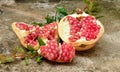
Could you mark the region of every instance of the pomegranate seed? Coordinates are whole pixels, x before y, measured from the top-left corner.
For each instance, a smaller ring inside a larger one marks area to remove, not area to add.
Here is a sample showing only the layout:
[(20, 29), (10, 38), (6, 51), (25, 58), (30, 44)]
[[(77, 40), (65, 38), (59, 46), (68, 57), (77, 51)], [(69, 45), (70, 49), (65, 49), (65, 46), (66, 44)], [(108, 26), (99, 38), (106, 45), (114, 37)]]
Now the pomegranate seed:
[(28, 31), (29, 30), (29, 26), (25, 23), (19, 22), (21, 23), (17, 23), (16, 26), (17, 27), (21, 30), (27, 30)]
[(49, 60), (57, 61), (55, 60), (57, 60), (59, 56), (59, 52), (58, 45), (55, 45), (58, 43), (53, 40), (50, 41), (47, 41), (48, 46), (47, 44), (47, 46), (42, 46), (40, 47), (41, 53), (41, 55), (48, 59)]
[[(70, 41), (74, 42), (79, 39), (80, 39), (82, 35), (84, 38), (85, 36), (86, 40), (96, 39), (100, 29), (100, 27), (101, 26), (97, 25), (96, 20), (94, 17), (89, 15), (90, 16), (87, 16), (81, 19), (82, 20), (76, 20), (79, 18), (76, 18), (69, 16), (67, 18), (70, 24), (70, 34), (71, 36), (69, 38)], [(82, 34), (77, 34), (80, 32)]]
[(72, 59), (73, 59), (75, 55), (75, 51), (72, 45), (71, 44), (63, 43), (62, 46), (62, 52), (60, 56), (61, 56), (60, 59), (61, 60), (65, 62), (70, 62), (71, 60)]
[(53, 40), (48, 40), (46, 46), (40, 46), (40, 49), (41, 55), (49, 60), (59, 62), (57, 61), (64, 62), (69, 62), (73, 59), (75, 55), (75, 51), (74, 47), (70, 44), (64, 43), (63, 41), (63, 44), (58, 46), (57, 42), (54, 38)]
[(25, 30), (30, 32), (25, 38), (24, 44), (25, 42), (25, 44), (29, 44), (33, 46), (34, 46), (39, 42), (37, 40), (38, 36), (46, 38), (50, 40), (55, 38), (57, 34), (56, 35), (57, 23), (55, 22), (51, 23), (46, 25), (43, 27), (42, 28), (37, 25), (34, 26), (30, 25), (29, 25), (25, 23), (19, 22), (21, 23), (17, 23), (16, 26), (17, 27), (21, 30)]

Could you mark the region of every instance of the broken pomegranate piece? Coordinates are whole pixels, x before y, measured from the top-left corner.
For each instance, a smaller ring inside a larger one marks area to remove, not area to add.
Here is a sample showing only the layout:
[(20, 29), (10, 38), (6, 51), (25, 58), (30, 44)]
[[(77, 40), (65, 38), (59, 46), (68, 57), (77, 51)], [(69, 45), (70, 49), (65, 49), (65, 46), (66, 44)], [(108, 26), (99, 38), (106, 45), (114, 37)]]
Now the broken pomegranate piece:
[(56, 40), (54, 39), (52, 40), (48, 40), (45, 46), (40, 46), (40, 49), (38, 51), (39, 54), (51, 61), (58, 62), (71, 62), (73, 59), (75, 55), (75, 51), (74, 47), (70, 44), (64, 43), (63, 41), (63, 44), (58, 44)]
[(55, 22), (48, 24), (42, 27), (41, 27), (37, 25), (33, 25), (27, 24), (23, 22), (16, 22), (12, 24), (12, 28), (13, 30), (16, 34), (20, 40), (21, 44), (25, 47), (29, 46), (28, 45), (32, 46), (35, 50), (38, 50), (39, 49), (38, 36), (39, 38), (40, 36), (45, 43), (47, 38), (48, 39), (50, 40), (58, 37), (57, 26), (58, 24)]

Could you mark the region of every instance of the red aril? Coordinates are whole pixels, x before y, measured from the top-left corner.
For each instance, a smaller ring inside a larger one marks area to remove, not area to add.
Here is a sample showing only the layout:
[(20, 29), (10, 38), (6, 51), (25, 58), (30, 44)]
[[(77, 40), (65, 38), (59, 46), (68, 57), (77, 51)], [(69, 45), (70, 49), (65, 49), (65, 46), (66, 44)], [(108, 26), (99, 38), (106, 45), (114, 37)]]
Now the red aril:
[(103, 34), (104, 32), (104, 28), (100, 21), (98, 20), (93, 16), (87, 14), (83, 12), (78, 14), (77, 13), (70, 15), (66, 16), (60, 20), (59, 24), (58, 25), (58, 31), (59, 35), (63, 41), (67, 42), (65, 43), (71, 43), (74, 47), (75, 45), (76, 50), (80, 51), (87, 50), (93, 47), (95, 44), (100, 38)]
[(55, 22), (48, 24), (43, 27), (42, 30), (45, 37), (50, 40), (55, 38), (56, 40), (58, 37), (58, 29), (57, 31), (58, 27), (58, 24)]
[(26, 23), (22, 22), (17, 23), (16, 25), (20, 30), (24, 30), (28, 31), (30, 26), (29, 27)]

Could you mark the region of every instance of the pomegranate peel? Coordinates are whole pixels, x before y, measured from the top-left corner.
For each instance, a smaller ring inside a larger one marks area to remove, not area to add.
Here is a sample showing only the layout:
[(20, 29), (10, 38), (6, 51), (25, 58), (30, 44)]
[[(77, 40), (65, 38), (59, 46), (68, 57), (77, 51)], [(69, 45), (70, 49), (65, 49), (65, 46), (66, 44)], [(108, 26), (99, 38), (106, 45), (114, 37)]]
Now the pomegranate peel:
[[(81, 51), (87, 50), (93, 47), (98, 40), (100, 39), (104, 32), (104, 28), (101, 22), (98, 20), (93, 16), (87, 14), (83, 12), (82, 14), (77, 14), (77, 13), (63, 17), (60, 21), (58, 25), (58, 32), (60, 37), (64, 42), (69, 43), (71, 43), (74, 47), (75, 45), (76, 50)], [(96, 31), (92, 33), (94, 34), (89, 33), (93, 31), (92, 30), (94, 30)], [(80, 18), (80, 20), (76, 19), (79, 18)], [(85, 34), (84, 31), (85, 31), (87, 32)], [(83, 45), (84, 45), (84, 47), (80, 46)], [(79, 26), (81, 25), (81, 27), (77, 27)], [(86, 30), (88, 30), (90, 31), (86, 31)], [(84, 35), (86, 36), (81, 36)], [(87, 27), (88, 26), (90, 27)], [(93, 28), (90, 28), (91, 27)], [(73, 40), (70, 40), (71, 39)]]

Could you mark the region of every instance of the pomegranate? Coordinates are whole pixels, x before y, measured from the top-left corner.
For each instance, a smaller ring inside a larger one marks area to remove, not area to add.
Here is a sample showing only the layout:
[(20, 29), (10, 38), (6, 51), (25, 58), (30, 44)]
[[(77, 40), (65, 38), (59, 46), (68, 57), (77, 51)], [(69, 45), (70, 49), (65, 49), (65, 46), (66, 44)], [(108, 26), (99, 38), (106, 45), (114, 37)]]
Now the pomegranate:
[(63, 41), (67, 43), (71, 43), (75, 48), (76, 50), (81, 51), (87, 50), (93, 47), (95, 44), (100, 38), (103, 34), (104, 32), (104, 28), (100, 21), (93, 16), (85, 13), (86, 12), (78, 12), (80, 13), (76, 13), (71, 15), (66, 16), (60, 20), (59, 24), (58, 25), (58, 31), (59, 35)]
[(45, 46), (40, 46), (40, 49), (38, 51), (39, 54), (51, 61), (58, 62), (72, 62), (70, 61), (74, 58), (75, 54), (75, 50), (74, 47), (70, 44), (68, 44), (64, 42), (63, 41), (62, 45), (57, 43), (58, 42), (54, 39), (50, 40), (48, 40)]
[(57, 23), (55, 22), (49, 24), (44, 26), (45, 27), (40, 27), (37, 25), (34, 26), (32, 25), (21, 22), (15, 22), (12, 24), (12, 28), (13, 30), (16, 34), (20, 40), (21, 44), (25, 47), (27, 47), (27, 45), (33, 46), (32, 47), (36, 50), (40, 49), (39, 48), (38, 37), (42, 37), (41, 38), (45, 43), (48, 39), (49, 40), (56, 38), (56, 40), (58, 36), (57, 29)]
[[(31, 25), (21, 22), (16, 22), (12, 24), (12, 28), (13, 30), (17, 35), (20, 40), (20, 41), (24, 47), (28, 47), (26, 46), (28, 45), (32, 46), (35, 50), (38, 50), (38, 53), (42, 56), (46, 58), (51, 61), (60, 62), (69, 62), (74, 58), (75, 54), (75, 48), (70, 44), (66, 44), (68, 43), (63, 42), (63, 44), (57, 43), (58, 35), (58, 26), (56, 25), (59, 25), (55, 22), (48, 24), (42, 27), (40, 27), (36, 25), (35, 26)], [(39, 46), (38, 37), (39, 37), (46, 43), (44, 47), (44, 44), (43, 46)]]

